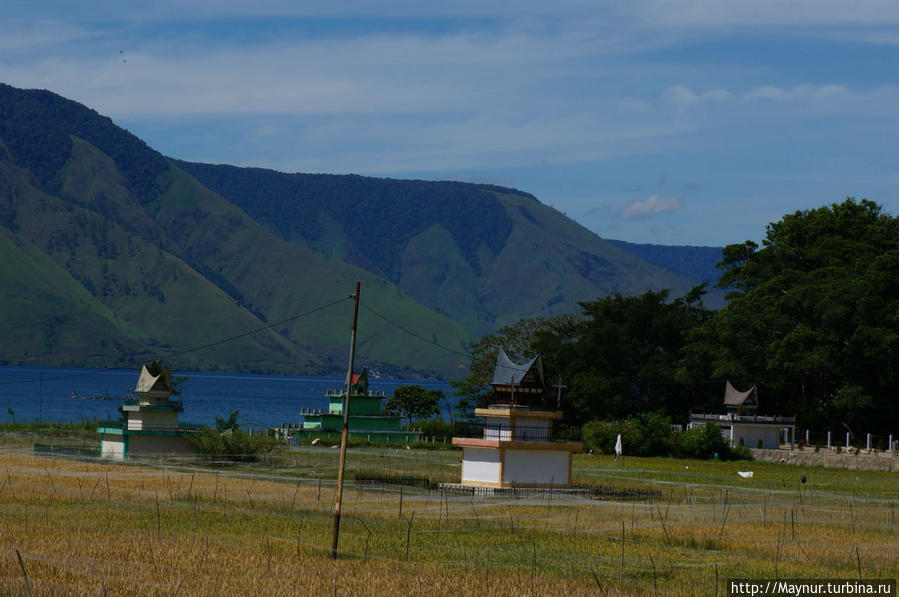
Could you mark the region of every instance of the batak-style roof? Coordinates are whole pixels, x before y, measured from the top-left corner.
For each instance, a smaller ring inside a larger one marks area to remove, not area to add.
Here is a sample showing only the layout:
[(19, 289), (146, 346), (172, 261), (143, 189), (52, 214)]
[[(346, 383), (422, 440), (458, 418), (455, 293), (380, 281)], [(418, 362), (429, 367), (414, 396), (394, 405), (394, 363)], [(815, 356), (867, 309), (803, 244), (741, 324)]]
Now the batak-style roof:
[(355, 374), (352, 375), (352, 381), (351, 385), (352, 393), (364, 394), (367, 393), (369, 384), (367, 369), (363, 369), (361, 373)]
[(724, 405), (730, 407), (737, 407), (741, 406), (754, 407), (758, 406), (758, 399), (757, 386), (753, 385), (749, 390), (742, 392), (736, 390), (730, 382), (726, 381), (725, 395), (724, 400)]
[(542, 355), (538, 355), (526, 363), (516, 365), (501, 348), (498, 353), (496, 366), (491, 386), (519, 386), (523, 385), (539, 387), (545, 387), (543, 360)]
[(142, 394), (146, 394), (152, 392), (163, 392), (171, 394), (172, 390), (171, 382), (167, 370), (163, 369), (161, 373), (155, 376), (151, 374), (146, 365), (143, 365), (141, 371), (137, 384), (134, 390), (135, 393)]

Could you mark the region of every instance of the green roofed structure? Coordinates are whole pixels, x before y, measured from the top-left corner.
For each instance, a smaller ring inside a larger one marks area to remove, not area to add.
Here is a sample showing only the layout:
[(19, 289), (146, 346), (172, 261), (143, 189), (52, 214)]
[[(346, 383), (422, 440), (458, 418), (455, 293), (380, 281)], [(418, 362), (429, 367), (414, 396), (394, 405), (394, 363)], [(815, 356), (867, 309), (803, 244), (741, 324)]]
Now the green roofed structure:
[[(412, 442), (420, 440), (421, 432), (402, 430), (402, 416), (384, 415), (382, 409), (382, 402), (386, 397), (386, 393), (370, 390), (367, 370), (363, 370), (360, 374), (353, 375), (350, 387), (348, 428), (350, 437), (370, 441), (399, 442)], [(343, 427), (346, 386), (344, 388), (328, 390), (326, 394), (329, 401), (328, 409), (302, 409), (303, 423), (299, 429), (292, 429), (291, 432), (306, 437), (317, 437), (327, 439), (339, 439)]]

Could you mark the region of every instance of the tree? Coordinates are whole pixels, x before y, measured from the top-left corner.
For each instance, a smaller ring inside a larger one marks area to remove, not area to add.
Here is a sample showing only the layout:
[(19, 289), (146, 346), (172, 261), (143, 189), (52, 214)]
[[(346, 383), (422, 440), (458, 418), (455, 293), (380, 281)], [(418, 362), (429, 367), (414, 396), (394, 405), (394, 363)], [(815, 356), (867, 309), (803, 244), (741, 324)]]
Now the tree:
[(470, 373), (465, 379), (450, 382), (459, 398), (455, 409), (457, 417), (466, 418), (473, 416), (474, 407), (477, 399), (489, 393), (488, 385), (492, 379), (499, 351), (502, 348), (513, 361), (523, 361), (543, 352), (549, 380), (559, 373), (559, 365), (555, 356), (557, 347), (560, 343), (573, 340), (577, 335), (580, 324), (580, 319), (568, 313), (550, 318), (536, 317), (522, 319), (483, 338), (469, 350), (471, 358)]
[(899, 388), (899, 234), (899, 219), (884, 213), (874, 201), (847, 199), (842, 203), (786, 215), (780, 221), (769, 225), (761, 247), (750, 241), (726, 247), (720, 267), (725, 271), (718, 285), (730, 289), (729, 303), (691, 336), (682, 368), (688, 375), (755, 383), (762, 387), (761, 408), (773, 414), (799, 414), (801, 425), (816, 428), (847, 426), (858, 434), (865, 431), (886, 433), (893, 429), (898, 419), (895, 397)]
[(236, 421), (240, 410), (232, 411), (227, 419), (216, 416), (215, 418), (216, 426), (216, 431), (220, 432), (233, 431), (239, 429), (239, 423)]
[(385, 404), (385, 413), (402, 416), (409, 425), (415, 419), (425, 419), (437, 413), (439, 400), (445, 396), (441, 390), (427, 390), (418, 385), (399, 386)]
[(584, 320), (575, 339), (555, 346), (556, 356), (563, 366), (563, 376), (571, 386), (566, 413), (572, 420), (583, 421), (594, 419), (624, 419), (640, 413), (659, 411), (677, 419), (684, 419), (696, 391), (693, 387), (678, 380), (678, 368), (687, 333), (699, 326), (711, 313), (700, 304), (705, 287), (700, 285), (683, 297), (671, 300), (669, 290), (650, 291), (638, 296), (626, 297), (616, 294), (583, 304)]
[(177, 396), (181, 395), (180, 387), (182, 383), (188, 380), (189, 376), (176, 376), (173, 371), (163, 359), (158, 358), (145, 364), (149, 373), (154, 376), (160, 376), (163, 372), (167, 374), (172, 391), (172, 395)]

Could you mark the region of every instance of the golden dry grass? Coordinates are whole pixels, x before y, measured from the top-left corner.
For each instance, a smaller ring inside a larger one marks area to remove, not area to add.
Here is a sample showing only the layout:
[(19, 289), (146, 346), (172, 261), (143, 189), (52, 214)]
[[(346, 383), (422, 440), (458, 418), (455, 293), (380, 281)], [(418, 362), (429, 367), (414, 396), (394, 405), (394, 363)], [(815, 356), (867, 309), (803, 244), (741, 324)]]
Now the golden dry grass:
[[(288, 595), (705, 595), (724, 594), (724, 579), (776, 577), (856, 578), (895, 578), (897, 562), (895, 507), (891, 500), (898, 480), (887, 473), (851, 474), (813, 470), (808, 485), (793, 483), (800, 469), (759, 463), (737, 465), (632, 459), (625, 465), (580, 456), (576, 470), (581, 478), (617, 486), (654, 487), (659, 497), (649, 502), (603, 501), (563, 496), (481, 500), (408, 489), (346, 486), (339, 561), (329, 559), (334, 483), (245, 467), (236, 471), (91, 463), (42, 458), (10, 449), (0, 454), (0, 594), (26, 595), (25, 578), (15, 552), (19, 550), (34, 595)], [(399, 454), (407, 460), (391, 466), (438, 466), (435, 460), (458, 457), (426, 456), (416, 465), (414, 455)], [(732, 478), (736, 466), (756, 468), (756, 479), (749, 484)]]

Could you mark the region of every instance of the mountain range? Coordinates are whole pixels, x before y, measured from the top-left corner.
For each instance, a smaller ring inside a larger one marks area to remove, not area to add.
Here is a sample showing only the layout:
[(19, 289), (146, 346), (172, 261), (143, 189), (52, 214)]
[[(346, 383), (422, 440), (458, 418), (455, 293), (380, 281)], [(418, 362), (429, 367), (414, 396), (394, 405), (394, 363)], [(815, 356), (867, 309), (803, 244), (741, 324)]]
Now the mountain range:
[(579, 311), (578, 303), (614, 292), (628, 295), (670, 287), (675, 297), (713, 275), (720, 248), (666, 247), (606, 241), (523, 191), (497, 186), (446, 181), (397, 180), (348, 175), (283, 173), (265, 169), (196, 163), (166, 157), (94, 110), (48, 91), (19, 89), (0, 83), (0, 278), (0, 363), (125, 367), (162, 355), (178, 368), (304, 374), (343, 373), (348, 348), (354, 284), (361, 282), (357, 354), (359, 362), (391, 375), (457, 377), (467, 369), (466, 347), (484, 335), (521, 318)]

